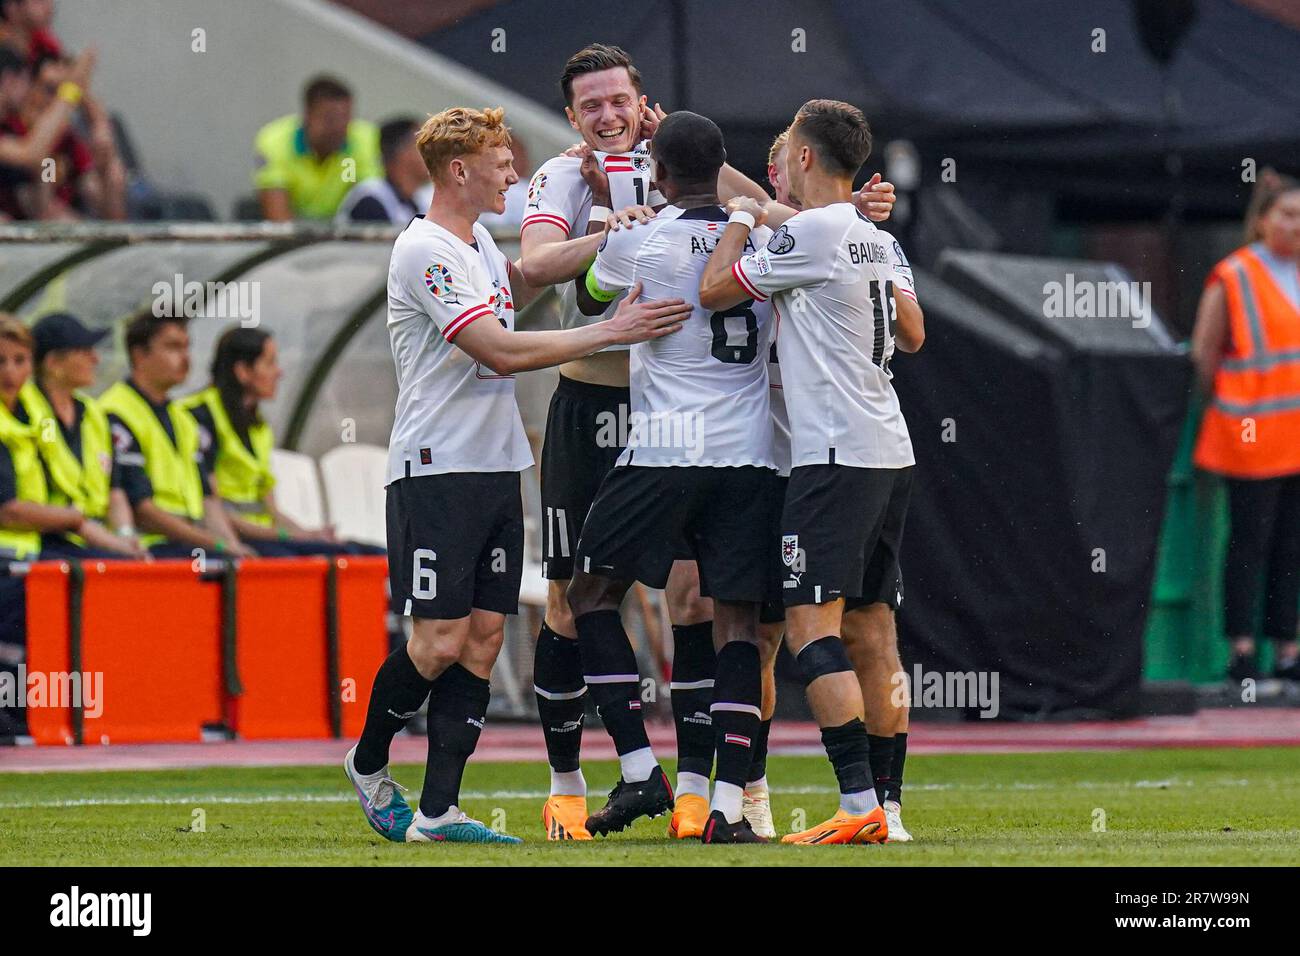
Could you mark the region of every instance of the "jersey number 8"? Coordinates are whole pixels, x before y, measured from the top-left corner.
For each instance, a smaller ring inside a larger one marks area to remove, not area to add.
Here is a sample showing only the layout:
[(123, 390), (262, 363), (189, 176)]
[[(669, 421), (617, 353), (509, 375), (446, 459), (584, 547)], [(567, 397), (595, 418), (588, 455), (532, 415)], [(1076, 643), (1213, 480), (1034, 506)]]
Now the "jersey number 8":
[(725, 311), (711, 313), (712, 344), (711, 353), (718, 361), (730, 364), (747, 364), (753, 362), (757, 355), (758, 323), (752, 308), (752, 299)]

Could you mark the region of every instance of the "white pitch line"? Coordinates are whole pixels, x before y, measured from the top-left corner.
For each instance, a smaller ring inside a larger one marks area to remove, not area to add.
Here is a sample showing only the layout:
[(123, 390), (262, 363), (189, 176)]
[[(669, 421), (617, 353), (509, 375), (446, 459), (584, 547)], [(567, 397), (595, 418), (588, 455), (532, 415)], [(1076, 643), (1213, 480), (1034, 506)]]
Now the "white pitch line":
[[(351, 803), (357, 798), (351, 793), (271, 793), (242, 795), (198, 794), (158, 797), (144, 795), (100, 798), (81, 798), (0, 802), (0, 810), (56, 809), (76, 807), (246, 805), (296, 803)], [(1056, 783), (1013, 782), (1009, 784), (908, 784), (907, 792), (976, 791), (1026, 791), (1074, 789), (1085, 790), (1116, 788), (1153, 789), (1191, 787), (1193, 782), (1173, 779), (1157, 781), (1143, 780), (1127, 782), (1083, 781)], [(465, 800), (484, 800), (545, 799), (550, 793), (542, 790), (496, 790), (492, 791), (465, 791), (460, 796)], [(811, 785), (794, 787), (770, 787), (774, 795), (828, 795), (838, 792), (834, 787)], [(1243, 779), (1214, 780), (1211, 785), (1228, 786), (1248, 786), (1250, 781)], [(411, 802), (418, 800), (419, 792), (411, 795)]]

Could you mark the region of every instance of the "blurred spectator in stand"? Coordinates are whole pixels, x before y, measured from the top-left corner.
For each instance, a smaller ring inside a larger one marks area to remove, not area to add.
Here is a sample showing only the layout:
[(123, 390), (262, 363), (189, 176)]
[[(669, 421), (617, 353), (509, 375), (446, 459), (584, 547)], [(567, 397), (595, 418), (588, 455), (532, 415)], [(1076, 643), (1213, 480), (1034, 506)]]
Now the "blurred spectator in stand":
[[(127, 173), (117, 149), (111, 121), (97, 101), (87, 95), (82, 100), (80, 110), (89, 134), (85, 137), (70, 125), (53, 145), (48, 158), (54, 161), (48, 175), (44, 171), (32, 187), (41, 194), (35, 203), (42, 211), (40, 218), (47, 220), (75, 220), (83, 217), (105, 220), (124, 220), (126, 216)], [(0, 134), (24, 137), (56, 101), (72, 70), (72, 63), (52, 57), (41, 60), (34, 70), (26, 98), (18, 111), (0, 119)]]
[(198, 425), (201, 466), (226, 511), (229, 522), (242, 541), (263, 557), (286, 557), (356, 553), (384, 554), (383, 549), (336, 540), (332, 529), (310, 530), (298, 525), (276, 507), (270, 456), (276, 442), (271, 427), (261, 413), (261, 403), (274, 400), (282, 374), (276, 341), (263, 329), (235, 326), (225, 331), (218, 341), (212, 361), (210, 387), (181, 400)]
[(390, 223), (405, 226), (413, 217), (426, 213), (432, 196), (433, 188), (427, 169), (414, 140), (422, 123), (412, 117), (403, 117), (388, 121), (380, 127), (379, 140), (385, 175), (357, 183), (342, 202), (336, 217), (340, 222), (370, 223)]
[(490, 230), (499, 229), (517, 236), (524, 214), (532, 171), (529, 154), (526, 145), (518, 135), (512, 133), (510, 147), (513, 157), (513, 168), (520, 179), (508, 188), (506, 195), (506, 207), (502, 214), (488, 213), (481, 215), (479, 221)]
[[(45, 160), (52, 158), (56, 146), (66, 132), (70, 121), (83, 100), (95, 62), (94, 49), (83, 51), (66, 71), (43, 110), (31, 114), (27, 122), (22, 120), (22, 111), (31, 93), (31, 79), (27, 63), (9, 48), (0, 46), (0, 216), (8, 218), (44, 219), (53, 191), (40, 188), (48, 185)], [(14, 132), (13, 128), (21, 128), (24, 132)]]
[(1224, 572), (1225, 628), (1233, 649), (1228, 677), (1234, 682), (1257, 677), (1254, 636), (1261, 598), (1263, 603), (1262, 634), (1275, 642), (1275, 675), (1300, 682), (1300, 647), (1296, 641), (1300, 601), (1300, 183), (1268, 170), (1261, 174), (1247, 219), (1247, 244), (1218, 263), (1210, 274), (1198, 310), (1191, 349), (1201, 385), (1210, 394), (1193, 458), (1197, 467), (1225, 477), (1229, 499), (1230, 537)]
[(369, 122), (352, 119), (353, 99), (350, 89), (340, 81), (328, 76), (319, 76), (308, 82), (303, 95), (303, 116), (287, 115), (265, 125), (255, 137), (256, 169), (253, 178), (265, 220), (328, 219), (334, 216), (347, 193), (357, 183), (384, 176), (377, 128)]
[(63, 54), (62, 45), (51, 29), (54, 12), (54, 0), (0, 0), (0, 43), (13, 49), (25, 60), (28, 66), (35, 67), (42, 58), (49, 57), (60, 58)]

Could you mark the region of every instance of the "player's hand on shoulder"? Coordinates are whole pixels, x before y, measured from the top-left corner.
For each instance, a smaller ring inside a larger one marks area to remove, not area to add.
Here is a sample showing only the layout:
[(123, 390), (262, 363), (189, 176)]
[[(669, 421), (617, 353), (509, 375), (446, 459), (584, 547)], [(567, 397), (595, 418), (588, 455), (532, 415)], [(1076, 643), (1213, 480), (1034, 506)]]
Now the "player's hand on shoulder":
[(617, 231), (621, 228), (631, 228), (635, 223), (646, 224), (657, 215), (654, 209), (647, 205), (638, 205), (634, 204), (613, 212), (606, 218), (606, 232)]
[(728, 216), (739, 211), (748, 213), (754, 218), (756, 226), (763, 224), (767, 216), (767, 210), (764, 204), (750, 196), (738, 195), (728, 200), (724, 208)]
[(643, 285), (638, 282), (631, 287), (611, 318), (606, 320), (617, 336), (616, 341), (620, 344), (632, 344), (660, 337), (677, 331), (692, 312), (693, 306), (679, 298), (651, 301), (639, 300)]
[(881, 175), (877, 172), (861, 188), (855, 195), (855, 204), (860, 211), (874, 222), (882, 222), (889, 219), (897, 198), (893, 184), (882, 180)]

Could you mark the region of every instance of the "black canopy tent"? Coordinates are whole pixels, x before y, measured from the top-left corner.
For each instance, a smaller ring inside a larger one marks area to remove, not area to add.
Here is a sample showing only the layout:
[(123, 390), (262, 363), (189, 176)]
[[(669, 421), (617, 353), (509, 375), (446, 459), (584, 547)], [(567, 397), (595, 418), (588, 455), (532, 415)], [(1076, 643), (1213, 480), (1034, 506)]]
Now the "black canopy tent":
[[(956, 159), (959, 178), (991, 191), (1002, 181), (1049, 186), (1055, 194), (1116, 207), (1128, 201), (1147, 208), (1183, 189), (1188, 209), (1223, 215), (1240, 208), (1246, 189), (1240, 175), (1243, 159), (1291, 168), (1300, 163), (1300, 89), (1293, 80), (1300, 55), (1300, 33), (1234, 0), (1196, 0), (1191, 25), (1163, 69), (1145, 47), (1132, 0), (1096, 0), (1087, 4), (1045, 4), (1032, 0), (810, 0), (795, 5), (781, 0), (650, 0), (631, 6), (585, 0), (506, 0), (425, 38), (421, 42), (560, 111), (563, 106), (557, 80), (563, 62), (582, 41), (598, 39), (628, 48), (643, 74), (646, 93), (669, 108), (689, 108), (714, 118), (726, 132), (731, 160), (752, 175), (761, 175), (769, 142), (804, 100), (827, 95), (859, 104), (872, 120), (878, 143), (902, 137), (918, 145), (925, 177), (938, 180), (941, 158)], [(1172, 183), (1167, 158), (1176, 152), (1183, 167), (1182, 184)], [(497, 52), (490, 40), (494, 29), (505, 29), (505, 50)], [(1105, 52), (1094, 52), (1096, 30), (1104, 30)], [(879, 169), (879, 152), (868, 165)]]

